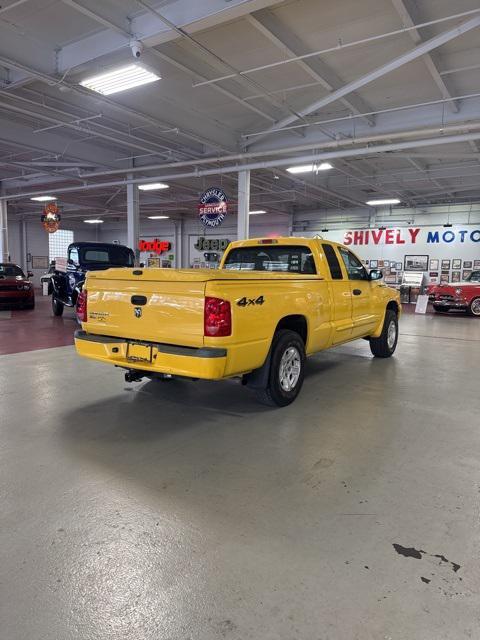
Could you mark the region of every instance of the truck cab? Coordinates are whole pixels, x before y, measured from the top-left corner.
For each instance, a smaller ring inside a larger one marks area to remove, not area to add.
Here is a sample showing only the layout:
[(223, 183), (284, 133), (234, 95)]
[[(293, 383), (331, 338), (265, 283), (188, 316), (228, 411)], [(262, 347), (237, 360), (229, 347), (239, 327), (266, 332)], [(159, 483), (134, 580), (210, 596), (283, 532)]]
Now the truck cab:
[(55, 270), (51, 277), (52, 311), (55, 316), (62, 316), (65, 307), (75, 307), (79, 295), (83, 287), (87, 272), (94, 271), (100, 271), (115, 267), (133, 268), (135, 260), (134, 252), (128, 247), (118, 244), (91, 242), (77, 242), (69, 245), (66, 258), (55, 258)]

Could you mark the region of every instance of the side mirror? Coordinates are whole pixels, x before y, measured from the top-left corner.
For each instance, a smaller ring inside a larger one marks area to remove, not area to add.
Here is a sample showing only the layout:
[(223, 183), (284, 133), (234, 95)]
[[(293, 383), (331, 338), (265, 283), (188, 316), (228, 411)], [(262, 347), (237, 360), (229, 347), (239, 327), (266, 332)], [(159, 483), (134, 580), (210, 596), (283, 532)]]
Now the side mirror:
[(34, 277), (34, 273), (32, 271), (28, 271), (27, 273), (27, 277), (29, 278), (33, 278)]
[(383, 271), (374, 269), (369, 272), (369, 279), (370, 281), (374, 281), (382, 279), (383, 275)]

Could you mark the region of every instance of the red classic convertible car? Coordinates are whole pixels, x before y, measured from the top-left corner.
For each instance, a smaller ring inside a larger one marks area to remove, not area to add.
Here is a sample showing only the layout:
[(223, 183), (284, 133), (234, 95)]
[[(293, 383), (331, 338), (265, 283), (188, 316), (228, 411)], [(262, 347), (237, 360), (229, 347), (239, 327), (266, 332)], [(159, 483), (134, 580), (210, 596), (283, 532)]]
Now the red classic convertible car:
[(26, 277), (20, 266), (10, 263), (0, 263), (0, 307), (5, 305), (9, 307), (18, 306), (25, 308), (33, 309), (35, 305), (34, 287), (28, 278), (34, 275), (29, 272)]
[(466, 280), (458, 283), (449, 283), (437, 285), (430, 285), (428, 289), (429, 298), (436, 312), (447, 312), (452, 309), (464, 310), (471, 315), (480, 317), (480, 271), (476, 270), (471, 273)]

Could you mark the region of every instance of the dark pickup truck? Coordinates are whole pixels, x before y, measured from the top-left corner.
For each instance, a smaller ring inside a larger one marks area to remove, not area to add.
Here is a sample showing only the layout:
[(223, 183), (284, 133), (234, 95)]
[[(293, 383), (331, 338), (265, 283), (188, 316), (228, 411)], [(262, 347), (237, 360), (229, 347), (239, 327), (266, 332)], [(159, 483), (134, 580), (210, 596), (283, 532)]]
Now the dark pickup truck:
[(54, 316), (62, 316), (65, 307), (75, 307), (79, 293), (81, 292), (87, 271), (97, 271), (117, 267), (133, 267), (135, 259), (133, 251), (128, 247), (117, 244), (90, 242), (75, 242), (68, 246), (68, 254), (66, 259), (57, 258), (55, 262), (55, 270), (51, 277), (50, 289), (52, 294), (52, 308)]

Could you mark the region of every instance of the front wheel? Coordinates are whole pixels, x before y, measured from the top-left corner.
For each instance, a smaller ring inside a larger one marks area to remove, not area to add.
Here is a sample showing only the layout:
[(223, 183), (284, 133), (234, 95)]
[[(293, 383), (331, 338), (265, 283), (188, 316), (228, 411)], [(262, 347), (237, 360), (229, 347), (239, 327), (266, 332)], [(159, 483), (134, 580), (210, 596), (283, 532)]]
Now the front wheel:
[(468, 308), (468, 313), (473, 316), (480, 317), (480, 297), (477, 297), (472, 300)]
[(296, 332), (288, 330), (280, 330), (275, 334), (272, 345), (271, 359), (267, 387), (258, 391), (258, 397), (262, 402), (271, 406), (283, 407), (292, 403), (299, 393), (304, 381), (305, 363), (305, 346), (302, 339)]
[(391, 309), (387, 309), (381, 335), (377, 338), (370, 338), (370, 346), (372, 354), (376, 357), (384, 358), (391, 357), (395, 351), (398, 340), (398, 317), (396, 312)]
[(52, 309), (54, 316), (58, 317), (63, 315), (64, 307), (63, 303), (56, 299), (55, 295), (53, 293), (52, 298)]

